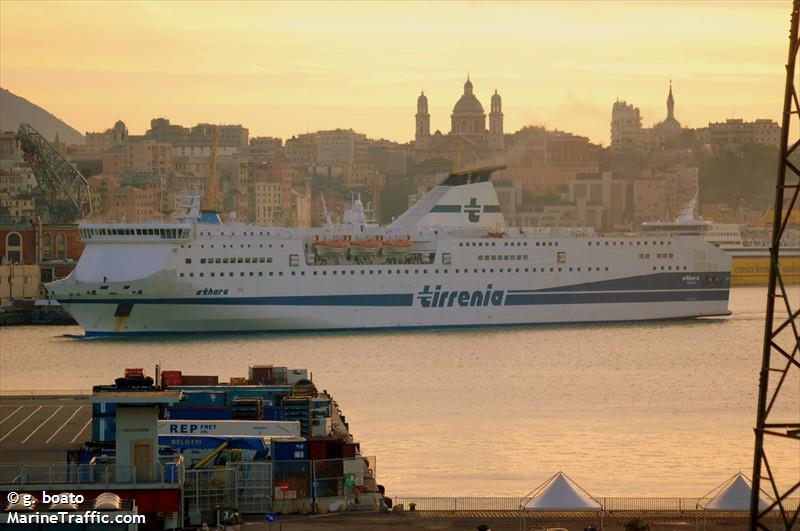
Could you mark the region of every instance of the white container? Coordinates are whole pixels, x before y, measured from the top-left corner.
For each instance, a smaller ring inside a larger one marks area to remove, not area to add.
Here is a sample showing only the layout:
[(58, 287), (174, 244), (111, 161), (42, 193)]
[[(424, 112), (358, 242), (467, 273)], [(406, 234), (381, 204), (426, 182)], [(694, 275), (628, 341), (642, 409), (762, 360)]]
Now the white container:
[(324, 437), (329, 436), (332, 432), (332, 423), (331, 418), (328, 417), (324, 418), (316, 418), (312, 419), (311, 424), (311, 432), (312, 436), (319, 437)]
[(264, 437), (281, 436), (300, 436), (300, 423), (296, 421), (258, 421), (236, 420), (158, 420), (158, 435), (205, 435), (228, 436), (260, 436)]

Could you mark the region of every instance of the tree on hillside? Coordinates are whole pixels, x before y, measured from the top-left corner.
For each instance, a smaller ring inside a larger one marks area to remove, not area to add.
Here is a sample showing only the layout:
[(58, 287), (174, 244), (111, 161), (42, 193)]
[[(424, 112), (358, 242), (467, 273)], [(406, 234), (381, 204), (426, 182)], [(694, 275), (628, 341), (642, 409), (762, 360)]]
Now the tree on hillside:
[(775, 147), (756, 144), (744, 145), (738, 152), (729, 151), (717, 156), (704, 159), (700, 164), (700, 197), (704, 203), (721, 203), (746, 206), (758, 209), (768, 207), (773, 198), (777, 168), (778, 151)]

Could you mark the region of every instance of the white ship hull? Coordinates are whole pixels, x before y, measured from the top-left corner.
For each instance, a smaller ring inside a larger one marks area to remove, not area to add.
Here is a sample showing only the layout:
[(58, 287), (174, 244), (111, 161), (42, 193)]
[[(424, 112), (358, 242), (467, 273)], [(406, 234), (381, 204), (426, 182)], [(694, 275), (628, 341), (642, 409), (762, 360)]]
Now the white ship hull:
[[(491, 184), (484, 181), (434, 190), (435, 201), (413, 208), (389, 228), (339, 227), (320, 229), (280, 229), (243, 225), (208, 224), (197, 220), (175, 224), (119, 225), (85, 225), (80, 228), (87, 248), (69, 278), (49, 284), (49, 291), (90, 335), (216, 332), (340, 330), (490, 326), (673, 319), (727, 314), (731, 260), (728, 254), (695, 236), (647, 237), (602, 237), (575, 230), (497, 229), (502, 219)], [(359, 238), (409, 238), (415, 250), (399, 257), (346, 256), (323, 260), (314, 255), (314, 241), (348, 236), (347, 231), (356, 231)], [(468, 216), (478, 227), (447, 226), (451, 217), (462, 223)]]
[(344, 310), (340, 307), (319, 307), (299, 313), (296, 307), (243, 305), (222, 310), (218, 308), (176, 304), (142, 305), (137, 309), (137, 314), (121, 322), (113, 317), (117, 304), (100, 305), (89, 308), (84, 305), (71, 305), (69, 310), (90, 336), (156, 334), (160, 333), (322, 331), (344, 330), (426, 328), (498, 326), (630, 321), (689, 318), (728, 314), (726, 301), (692, 301), (689, 305), (685, 302), (605, 304), (579, 305), (575, 307), (558, 306), (530, 309), (524, 311), (504, 309), (489, 311), (463, 312), (459, 315), (425, 317), (413, 309), (390, 310), (370, 308)]

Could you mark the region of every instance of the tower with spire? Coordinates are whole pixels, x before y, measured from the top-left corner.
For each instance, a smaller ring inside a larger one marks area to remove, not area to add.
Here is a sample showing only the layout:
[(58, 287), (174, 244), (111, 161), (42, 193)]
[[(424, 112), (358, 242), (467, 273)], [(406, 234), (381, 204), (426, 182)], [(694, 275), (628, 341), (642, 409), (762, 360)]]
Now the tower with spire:
[(418, 149), (428, 149), (430, 142), (430, 115), (428, 111), (428, 101), (423, 90), (417, 100), (416, 126), (415, 143)]
[(675, 103), (672, 90), (672, 83), (670, 79), (669, 92), (667, 100), (667, 120), (675, 120), (674, 111)]
[(489, 118), (489, 131), (487, 139), (489, 149), (494, 150), (502, 150), (504, 146), (503, 120), (502, 105), (501, 97), (495, 88), (495, 91), (491, 98), (491, 102)]

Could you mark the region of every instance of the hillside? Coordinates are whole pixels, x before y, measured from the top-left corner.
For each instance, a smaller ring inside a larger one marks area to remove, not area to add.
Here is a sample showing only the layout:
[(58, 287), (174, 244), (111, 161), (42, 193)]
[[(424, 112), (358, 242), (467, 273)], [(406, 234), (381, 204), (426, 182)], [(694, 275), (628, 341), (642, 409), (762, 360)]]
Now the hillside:
[(69, 144), (84, 144), (84, 136), (79, 132), (42, 108), (16, 95), (5, 89), (0, 88), (0, 130), (7, 131), (16, 131), (20, 123), (29, 123), (48, 140), (52, 141), (58, 133), (60, 141)]

